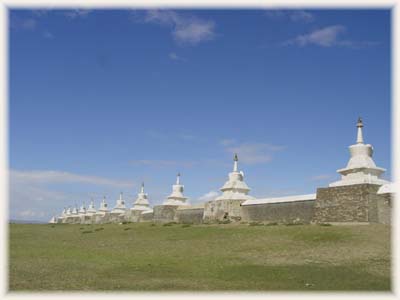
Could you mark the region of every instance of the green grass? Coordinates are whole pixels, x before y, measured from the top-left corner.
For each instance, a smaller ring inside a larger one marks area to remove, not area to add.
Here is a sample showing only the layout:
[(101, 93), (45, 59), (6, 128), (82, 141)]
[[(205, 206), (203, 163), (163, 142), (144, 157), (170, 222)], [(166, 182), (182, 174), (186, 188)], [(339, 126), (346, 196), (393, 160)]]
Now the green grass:
[(11, 291), (68, 290), (160, 291), (193, 290), (205, 291), (240, 290), (310, 291), (321, 290), (390, 290), (390, 228), (384, 225), (338, 226), (317, 226), (307, 225), (287, 226), (281, 225), (271, 226), (236, 224), (183, 226), (179, 224), (164, 225), (145, 223), (96, 225), (44, 225), (10, 224), (9, 282)]

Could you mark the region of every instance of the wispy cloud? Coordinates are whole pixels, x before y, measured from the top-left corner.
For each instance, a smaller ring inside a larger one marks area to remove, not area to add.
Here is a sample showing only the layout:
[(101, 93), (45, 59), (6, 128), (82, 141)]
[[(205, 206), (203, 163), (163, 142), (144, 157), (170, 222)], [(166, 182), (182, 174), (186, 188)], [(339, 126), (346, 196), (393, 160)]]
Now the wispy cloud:
[(55, 191), (45, 186), (41, 186), (33, 182), (20, 180), (13, 180), (11, 177), (10, 184), (10, 215), (11, 219), (34, 220), (44, 220), (49, 219), (51, 215), (59, 213), (63, 207), (62, 203), (68, 202), (70, 200), (77, 198), (72, 195), (68, 195), (65, 193), (59, 191)]
[(306, 34), (300, 35), (283, 43), (285, 45), (294, 45), (302, 47), (310, 45), (314, 45), (322, 47), (332, 47), (337, 46), (353, 48), (360, 48), (377, 45), (377, 42), (365, 41), (358, 41), (346, 40), (341, 37), (347, 32), (346, 26), (340, 25), (334, 25), (326, 27), (317, 29)]
[(335, 26), (330, 26), (320, 29), (318, 29), (306, 34), (297, 36), (297, 37), (286, 42), (289, 45), (293, 45), (304, 46), (312, 44), (324, 47), (329, 47), (337, 45), (338, 41), (339, 35), (345, 32), (346, 28), (341, 25), (333, 25)]
[(40, 218), (45, 216), (45, 213), (42, 211), (26, 210), (25, 210), (18, 212), (18, 216), (24, 219), (36, 218)]
[(310, 22), (314, 21), (315, 18), (313, 14), (309, 12), (303, 10), (299, 10), (291, 13), (289, 16), (290, 19), (295, 22)]
[(31, 10), (32, 17), (33, 16), (39, 18), (45, 17), (51, 14), (55, 13), (55, 14), (64, 16), (70, 19), (74, 19), (85, 18), (94, 11), (93, 10), (80, 8), (81, 9), (72, 9), (62, 10), (54, 9), (52, 6), (51, 8), (43, 9), (35, 9)]
[(185, 61), (187, 60), (182, 57), (178, 55), (174, 52), (172, 52), (168, 54), (168, 56), (171, 60), (176, 61)]
[(147, 130), (145, 133), (147, 137), (163, 142), (172, 140), (190, 142), (204, 142), (205, 138), (200, 137), (193, 134), (187, 131), (169, 132), (162, 131), (158, 130)]
[(45, 221), (55, 214), (59, 214), (64, 206), (74, 205), (78, 205), (84, 201), (89, 199), (89, 191), (98, 191), (94, 193), (116, 195), (121, 190), (131, 190), (134, 184), (133, 182), (122, 180), (118, 180), (96, 176), (90, 176), (58, 171), (42, 171), (34, 170), (30, 171), (10, 170), (10, 215), (12, 219), (39, 219)]
[(284, 150), (287, 147), (283, 146), (275, 145), (264, 143), (237, 143), (235, 140), (225, 139), (220, 141), (220, 145), (224, 146), (226, 152), (233, 153), (237, 153), (241, 162), (245, 164), (255, 164), (266, 163), (270, 162), (273, 158), (273, 153)]
[(46, 9), (35, 9), (31, 10), (32, 15), (36, 17), (40, 17), (47, 16), (52, 10), (53, 12), (53, 8), (50, 8)]
[(236, 141), (235, 139), (222, 139), (220, 142), (220, 144), (224, 146), (228, 146), (233, 144), (237, 142)]
[(184, 140), (186, 141), (190, 141), (199, 140), (196, 136), (189, 134), (181, 133), (183, 134), (179, 134), (179, 138)]
[(307, 11), (301, 10), (269, 10), (265, 12), (265, 14), (268, 18), (276, 20), (289, 20), (293, 22), (302, 22), (307, 23), (312, 22), (315, 20), (315, 16), (311, 13)]
[[(306, 194), (302, 191), (300, 191), (296, 189), (292, 188), (273, 189), (271, 188), (265, 187), (253, 192), (252, 194), (254, 197), (262, 199), (263, 198), (267, 198), (282, 197), (301, 194)], [(308, 192), (312, 194), (312, 191)]]
[(54, 36), (51, 32), (47, 31), (46, 31), (44, 32), (43, 33), (43, 37), (47, 39), (53, 39), (54, 37)]
[(143, 22), (156, 24), (167, 27), (171, 29), (171, 34), (175, 41), (181, 44), (186, 44), (195, 45), (202, 42), (214, 39), (215, 35), (215, 23), (211, 20), (207, 20), (170, 10), (147, 10), (142, 18), (137, 11), (134, 11), (134, 20)]
[(130, 161), (131, 164), (136, 165), (142, 165), (154, 167), (181, 167), (190, 168), (194, 166), (199, 163), (196, 161), (187, 161), (181, 160), (183, 161), (177, 160), (151, 160), (145, 159), (147, 160), (134, 160)]
[(334, 175), (332, 174), (323, 174), (319, 175), (313, 176), (309, 178), (312, 181), (319, 181), (330, 180), (334, 178)]
[(11, 17), (10, 24), (11, 29), (18, 30), (34, 31), (37, 27), (38, 24), (36, 20), (32, 18), (20, 18), (12, 15)]
[(72, 19), (82, 18), (86, 18), (92, 11), (87, 9), (77, 9), (73, 10), (70, 10), (65, 12), (64, 15), (69, 18)]
[(116, 180), (102, 177), (85, 175), (76, 174), (67, 172), (46, 170), (33, 170), (29, 171), (11, 170), (10, 175), (11, 180), (17, 182), (25, 182), (46, 184), (53, 183), (79, 183), (99, 185), (103, 185), (121, 188), (130, 188), (135, 184), (130, 181), (120, 180)]
[(219, 193), (215, 191), (211, 191), (207, 193), (206, 193), (198, 198), (197, 201), (198, 202), (204, 202), (212, 200), (216, 198), (219, 194)]

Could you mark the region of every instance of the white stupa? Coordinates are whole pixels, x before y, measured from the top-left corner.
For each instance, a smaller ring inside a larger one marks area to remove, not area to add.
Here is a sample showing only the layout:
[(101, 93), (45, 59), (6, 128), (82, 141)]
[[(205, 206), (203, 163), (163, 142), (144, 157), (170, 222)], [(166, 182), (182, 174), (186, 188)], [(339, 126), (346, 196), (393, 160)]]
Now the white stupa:
[(233, 171), (229, 173), (229, 178), (227, 182), (223, 186), (220, 190), (222, 191), (222, 195), (216, 198), (215, 201), (224, 200), (250, 200), (255, 198), (248, 195), (250, 189), (244, 181), (244, 174), (242, 171), (238, 172), (238, 157), (235, 153), (234, 160)]
[(116, 206), (112, 209), (111, 214), (119, 214), (117, 215), (123, 214), (125, 213), (127, 209), (126, 210), (125, 201), (123, 199), (122, 194), (124, 193), (120, 192), (120, 196), (119, 198), (116, 202)]
[(67, 211), (66, 209), (66, 213), (65, 216), (67, 217), (72, 215), (72, 212), (71, 207), (68, 207)]
[(81, 216), (85, 216), (86, 212), (86, 208), (85, 201), (80, 208), (78, 213), (80, 217)]
[(75, 204), (74, 208), (72, 210), (71, 215), (69, 219), (70, 222), (75, 223), (79, 221), (80, 219), (79, 211), (77, 205)]
[(96, 210), (93, 199), (91, 199), (91, 201), (86, 211), (86, 215), (89, 216), (93, 216), (96, 212)]
[(58, 222), (62, 222), (65, 218), (66, 216), (67, 210), (64, 206), (64, 208), (62, 212), (58, 218), (57, 217), (58, 221)]
[(75, 203), (74, 209), (73, 207), (71, 214), (74, 216), (77, 216), (78, 214), (78, 209)]
[(381, 185), (388, 183), (389, 182), (380, 178), (379, 176), (387, 170), (376, 166), (376, 165), (372, 158), (373, 152), (373, 147), (369, 144), (364, 144), (362, 128), (363, 128), (363, 123), (361, 118), (359, 118), (357, 124), (357, 139), (356, 144), (349, 146), (349, 149), (351, 157), (346, 167), (337, 171), (341, 176), (341, 180), (329, 184), (330, 187), (360, 184), (365, 184), (365, 183)]
[(54, 215), (49, 221), (48, 223), (50, 224), (54, 224), (57, 223), (57, 219)]
[(178, 173), (177, 176), (176, 182), (177, 183), (172, 186), (172, 192), (167, 198), (164, 202), (163, 205), (178, 205), (176, 206), (185, 205), (190, 205), (186, 202), (187, 198), (183, 194), (184, 189), (184, 185), (180, 185), (180, 173)]
[(131, 210), (136, 211), (134, 210), (140, 211), (144, 211), (151, 210), (151, 208), (149, 206), (148, 196), (147, 193), (144, 192), (144, 183), (142, 183), (141, 189), (139, 193), (138, 194), (137, 198), (132, 207)]
[(104, 196), (99, 208), (99, 210), (95, 213), (98, 214), (103, 214), (109, 212), (108, 206), (106, 202), (106, 197)]

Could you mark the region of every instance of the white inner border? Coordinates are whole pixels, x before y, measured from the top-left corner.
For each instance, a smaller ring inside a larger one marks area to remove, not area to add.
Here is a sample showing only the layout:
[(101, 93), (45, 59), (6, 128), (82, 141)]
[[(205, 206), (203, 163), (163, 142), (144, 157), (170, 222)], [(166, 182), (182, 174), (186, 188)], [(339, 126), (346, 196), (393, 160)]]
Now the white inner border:
[(0, 106), (0, 210), (2, 221), (0, 226), (2, 241), (1, 253), (0, 289), (2, 297), (8, 299), (18, 299), (22, 298), (37, 299), (52, 299), (83, 298), (87, 299), (112, 298), (138, 299), (147, 298), (180, 299), (194, 298), (223, 299), (317, 299), (400, 299), (399, 248), (399, 231), (400, 223), (398, 202), (399, 196), (393, 201), (392, 236), (392, 283), (393, 293), (353, 292), (328, 293), (318, 292), (263, 292), (259, 293), (245, 292), (204, 293), (200, 292), (186, 293), (137, 293), (133, 292), (125, 293), (112, 292), (102, 293), (65, 292), (61, 293), (26, 293), (8, 292), (8, 216), (9, 212), (8, 203), (9, 196), (8, 171), (8, 70), (8, 9), (15, 8), (108, 8), (112, 9), (133, 8), (198, 8), (229, 9), (249, 8), (256, 9), (260, 8), (323, 9), (392, 8), (392, 76), (391, 80), (392, 94), (392, 133), (391, 137), (392, 179), (396, 186), (396, 190), (400, 191), (398, 179), (400, 178), (399, 139), (400, 112), (398, 103), (399, 97), (398, 87), (400, 83), (397, 75), (400, 69), (400, 65), (396, 51), (400, 51), (399, 40), (400, 12), (398, 6), (399, 0), (368, 0), (364, 1), (350, 0), (281, 0), (257, 0), (172, 0), (68, 0), (48, 0), (44, 1), (28, 0), (3, 0), (0, 4), (0, 69), (0, 91), (1, 95)]

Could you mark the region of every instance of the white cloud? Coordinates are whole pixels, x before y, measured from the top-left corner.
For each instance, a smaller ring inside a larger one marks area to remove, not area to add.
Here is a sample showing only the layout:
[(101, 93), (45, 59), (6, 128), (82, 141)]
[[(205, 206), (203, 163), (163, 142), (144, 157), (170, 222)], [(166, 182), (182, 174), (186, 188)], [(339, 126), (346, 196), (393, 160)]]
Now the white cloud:
[(333, 179), (334, 176), (331, 174), (323, 174), (319, 175), (313, 176), (309, 179), (312, 181), (320, 181)]
[(183, 161), (177, 160), (134, 160), (129, 163), (136, 165), (144, 165), (154, 167), (172, 167), (170, 166), (177, 167), (184, 167), (189, 168), (199, 163), (196, 161), (187, 161), (181, 160)]
[(220, 142), (221, 145), (226, 146), (234, 144), (236, 141), (235, 139), (222, 139)]
[(211, 191), (201, 196), (197, 199), (200, 202), (204, 202), (212, 200), (216, 198), (219, 194), (219, 193), (215, 191)]
[(314, 15), (309, 12), (302, 10), (295, 10), (297, 11), (293, 11), (289, 16), (290, 20), (294, 22), (310, 22), (314, 21)]
[(39, 217), (40, 218), (45, 216), (45, 213), (43, 212), (39, 212), (31, 210), (25, 210), (23, 211), (19, 211), (17, 215), (23, 218), (35, 218)]
[(283, 43), (283, 45), (296, 45), (302, 47), (309, 45), (314, 45), (324, 47), (332, 47), (336, 46), (357, 49), (368, 47), (375, 46), (379, 44), (379, 42), (369, 41), (360, 41), (346, 40), (341, 38), (343, 34), (345, 34), (347, 30), (344, 26), (340, 25), (334, 25), (312, 31), (312, 32), (298, 36)]
[(117, 189), (131, 189), (133, 186), (133, 182), (111, 179), (95, 176), (80, 175), (66, 172), (54, 171), (28, 171), (10, 170), (10, 215), (11, 219), (37, 220), (47, 221), (52, 215), (60, 213), (64, 206), (78, 205), (84, 201), (89, 199), (90, 192), (93, 192), (93, 185), (96, 185), (95, 191), (99, 194), (104, 195), (112, 195), (116, 197), (119, 191), (114, 191)]
[(21, 28), (23, 29), (30, 30), (34, 30), (36, 28), (37, 24), (36, 20), (32, 19), (26, 19), (21, 22)]
[(139, 19), (147, 23), (153, 23), (171, 28), (171, 33), (176, 42), (183, 44), (188, 44), (195, 45), (201, 42), (212, 40), (215, 36), (215, 25), (214, 21), (201, 19), (193, 16), (189, 16), (169, 10), (148, 10), (143, 18), (139, 18), (135, 17), (135, 21)]
[(189, 134), (188, 134), (183, 133), (178, 136), (178, 137), (183, 140), (188, 141), (192, 141), (199, 140), (196, 136)]
[(64, 13), (65, 16), (71, 19), (81, 18), (85, 18), (93, 11), (86, 9), (76, 9), (74, 10), (70, 10)]
[(287, 41), (287, 45), (293, 45), (304, 46), (312, 44), (324, 47), (330, 47), (338, 45), (339, 35), (345, 32), (346, 28), (341, 25), (333, 25), (335, 26), (330, 26), (320, 29), (315, 30), (307, 34), (297, 36), (297, 37), (291, 40)]
[(33, 9), (31, 12), (33, 16), (38, 17), (42, 17), (48, 15), (48, 13), (53, 9)]
[(199, 137), (187, 131), (173, 132), (174, 133), (168, 132), (164, 132), (153, 130), (148, 130), (145, 132), (146, 136), (147, 136), (153, 139), (159, 140), (161, 142), (166, 142), (172, 140), (177, 140), (189, 142), (200, 142), (204, 141), (204, 138)]
[(172, 60), (179, 60), (179, 58), (177, 54), (173, 52), (171, 53), (169, 53), (169, 58)]
[(271, 161), (273, 157), (273, 153), (285, 149), (284, 146), (273, 145), (265, 143), (244, 143), (240, 144), (234, 143), (230, 143), (224, 145), (226, 151), (232, 154), (237, 152), (239, 159), (239, 161), (245, 164), (254, 164), (267, 163)]
[(60, 213), (63, 207), (62, 203), (67, 203), (76, 198), (76, 195), (68, 195), (59, 191), (55, 191), (43, 186), (39, 186), (35, 183), (22, 181), (16, 181), (11, 178), (10, 183), (10, 219), (35, 220), (40, 220), (45, 221), (51, 217), (54, 214)]
[(43, 37), (47, 39), (53, 39), (54, 37), (54, 36), (51, 32), (47, 31), (46, 30), (43, 34)]
[(210, 40), (214, 38), (214, 30), (215, 24), (211, 21), (205, 21), (193, 19), (193, 20), (188, 21), (178, 25), (174, 30), (173, 34), (175, 39), (179, 42), (185, 43), (196, 44), (203, 41)]
[(13, 15), (11, 16), (10, 27), (15, 30), (19, 30), (34, 31), (37, 27), (37, 22), (35, 19), (29, 18), (23, 19)]
[(309, 12), (302, 10), (269, 10), (265, 12), (265, 14), (268, 18), (278, 20), (287, 20), (287, 19), (293, 22), (303, 22), (308, 23), (314, 21), (315, 18), (313, 14)]
[(296, 195), (304, 193), (303, 191), (300, 191), (296, 189), (290, 188), (275, 189), (265, 188), (263, 192), (263, 188), (260, 189), (262, 190), (258, 189), (258, 192), (252, 195), (256, 198), (263, 199), (268, 198), (283, 197), (287, 196)]
[(286, 15), (286, 13), (284, 11), (280, 10), (269, 10), (265, 11), (265, 16), (269, 17), (267, 18), (276, 19), (281, 19), (285, 17)]
[(10, 174), (11, 176), (11, 180), (17, 182), (25, 182), (45, 184), (54, 183), (79, 183), (99, 185), (103, 185), (122, 188), (130, 188), (134, 185), (132, 181), (117, 180), (101, 177), (76, 174), (67, 172), (46, 170), (35, 170), (27, 171), (11, 170)]
[(169, 53), (168, 57), (172, 60), (175, 61), (185, 61), (187, 60), (178, 55), (174, 52), (170, 52), (172, 53)]
[(240, 161), (246, 164), (250, 164), (265, 163), (269, 162), (273, 159), (272, 158), (271, 154), (265, 151), (265, 147), (261, 144), (244, 144), (240, 145), (228, 148), (227, 150), (232, 153), (237, 153), (240, 159)]

